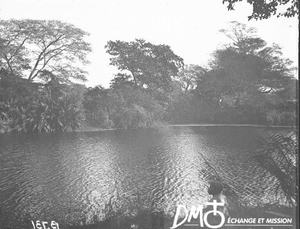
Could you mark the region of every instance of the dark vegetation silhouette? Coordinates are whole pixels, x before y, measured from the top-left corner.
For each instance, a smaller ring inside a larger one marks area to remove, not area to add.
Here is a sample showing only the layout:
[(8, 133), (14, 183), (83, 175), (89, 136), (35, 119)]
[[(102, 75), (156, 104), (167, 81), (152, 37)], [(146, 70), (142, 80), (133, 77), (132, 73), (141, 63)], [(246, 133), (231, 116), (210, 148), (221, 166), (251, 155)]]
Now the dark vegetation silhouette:
[[(260, 0), (244, 0), (244, 2), (246, 2), (252, 5), (253, 9), (252, 11), (252, 15), (248, 16), (248, 20), (254, 19), (258, 20), (267, 19), (275, 15), (278, 17), (292, 17), (299, 16), (299, 4), (298, 0), (272, 0), (268, 1)], [(223, 4), (227, 5), (227, 9), (230, 10), (234, 10), (234, 8), (235, 4), (242, 1), (243, 0), (222, 0)]]

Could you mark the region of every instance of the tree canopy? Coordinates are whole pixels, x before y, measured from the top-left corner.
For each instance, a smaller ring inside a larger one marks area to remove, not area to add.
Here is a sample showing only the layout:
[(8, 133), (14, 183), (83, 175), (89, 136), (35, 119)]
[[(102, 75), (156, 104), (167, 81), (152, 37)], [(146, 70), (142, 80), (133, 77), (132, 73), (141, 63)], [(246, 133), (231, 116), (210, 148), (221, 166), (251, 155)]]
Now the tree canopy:
[(91, 51), (90, 44), (84, 40), (88, 33), (70, 24), (59, 21), (52, 20), (48, 21), (44, 20), (0, 20), (0, 35), (1, 39), (0, 62), (0, 67), (6, 69), (12, 74), (21, 75), (31, 81), (37, 78), (44, 79), (48, 74), (42, 74), (46, 71), (53, 73), (62, 81), (70, 79), (85, 80), (85, 72), (74, 63), (79, 63), (84, 64), (88, 63), (86, 56)]
[[(257, 37), (253, 28), (248, 28), (241, 23), (233, 22), (233, 29), (221, 30), (233, 42), (215, 51), (209, 64), (210, 68), (206, 73), (198, 77), (195, 93), (199, 96), (200, 100), (215, 106), (219, 108), (221, 113), (226, 111), (244, 113), (243, 116), (248, 115), (252, 112), (267, 113), (276, 108), (277, 111), (284, 108), (287, 103), (295, 100), (295, 86), (294, 69), (290, 60), (282, 57), (281, 49), (278, 45), (274, 44), (270, 46), (261, 38)], [(251, 113), (253, 117), (259, 115)], [(229, 116), (233, 117), (232, 112)]]
[(108, 53), (113, 56), (110, 60), (110, 64), (115, 66), (120, 70), (122, 74), (118, 74), (116, 81), (129, 81), (141, 88), (147, 88), (151, 90), (162, 90), (167, 91), (171, 89), (171, 85), (172, 77), (176, 76), (179, 70), (183, 65), (183, 59), (176, 55), (168, 45), (155, 45), (141, 39), (137, 39), (134, 41), (129, 42), (121, 41), (109, 41), (105, 47)]
[(265, 41), (255, 35), (255, 30), (252, 28), (248, 28), (243, 24), (235, 22), (232, 22), (234, 25), (233, 29), (225, 30), (221, 31), (233, 41), (230, 45), (215, 51), (213, 55), (213, 58), (210, 63), (211, 69), (208, 73), (197, 82), (199, 82), (198, 86), (202, 88), (205, 80), (207, 83), (214, 78), (213, 88), (218, 89), (219, 93), (223, 93), (228, 95), (239, 92), (242, 93), (246, 92), (251, 93), (269, 93), (281, 91), (286, 89), (286, 84), (289, 80), (293, 79), (292, 64), (290, 60), (281, 57), (281, 48), (275, 44), (269, 47)]
[(79, 128), (83, 118), (83, 110), (81, 106), (83, 94), (85, 87), (81, 85), (76, 85), (72, 79), (85, 81), (85, 72), (82, 68), (84, 64), (88, 63), (87, 58), (87, 54), (91, 51), (90, 44), (84, 40), (88, 34), (80, 29), (70, 24), (58, 21), (34, 20), (0, 20), (0, 129), (19, 132), (45, 132), (74, 130)]
[[(245, 1), (253, 6), (253, 8), (252, 15), (248, 16), (248, 20), (255, 19), (267, 19), (271, 17), (273, 15), (277, 15), (277, 17), (293, 17), (299, 15), (299, 4), (298, 0), (268, 0), (270, 1), (262, 0), (247, 0)], [(234, 10), (234, 7), (235, 3), (243, 1), (244, 0), (222, 0), (223, 4), (227, 4), (227, 9), (230, 10)], [(283, 12), (279, 12), (281, 8), (285, 8)]]
[(202, 76), (206, 71), (206, 69), (198, 65), (195, 65), (191, 64), (189, 65), (185, 65), (183, 69), (178, 73), (178, 77), (177, 78), (180, 82), (181, 83), (181, 87), (184, 91), (193, 90), (196, 86), (196, 85), (198, 78)]

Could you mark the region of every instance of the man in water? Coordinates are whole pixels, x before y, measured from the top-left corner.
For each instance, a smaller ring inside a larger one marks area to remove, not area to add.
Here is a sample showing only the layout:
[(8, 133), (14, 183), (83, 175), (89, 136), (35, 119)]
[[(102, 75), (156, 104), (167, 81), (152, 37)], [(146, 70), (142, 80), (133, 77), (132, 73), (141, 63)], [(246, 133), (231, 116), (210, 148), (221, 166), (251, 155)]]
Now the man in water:
[[(221, 182), (217, 181), (211, 181), (208, 190), (208, 194), (213, 196), (212, 197), (208, 202), (213, 202), (214, 200), (219, 203), (223, 203), (223, 206), (218, 206), (217, 209), (218, 211), (223, 213), (225, 217), (226, 220), (228, 216), (228, 204), (226, 200), (226, 197), (222, 195), (223, 188), (223, 184)], [(210, 225), (217, 225), (219, 224), (221, 219), (220, 218), (218, 215), (214, 216), (211, 213), (209, 218), (208, 216), (208, 220), (210, 223)], [(213, 210), (211, 205), (210, 205), (205, 208), (205, 211), (209, 211)]]

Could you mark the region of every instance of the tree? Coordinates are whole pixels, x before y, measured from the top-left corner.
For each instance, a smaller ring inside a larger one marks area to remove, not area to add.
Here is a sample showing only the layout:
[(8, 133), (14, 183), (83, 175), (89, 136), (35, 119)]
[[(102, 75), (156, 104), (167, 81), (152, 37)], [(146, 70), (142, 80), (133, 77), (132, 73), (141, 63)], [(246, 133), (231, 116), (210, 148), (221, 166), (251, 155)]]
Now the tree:
[(12, 74), (19, 75), (24, 75), (30, 82), (38, 78), (48, 80), (44, 78), (49, 74), (42, 74), (45, 70), (56, 75), (60, 81), (67, 81), (68, 79), (85, 80), (85, 71), (76, 66), (80, 63), (84, 64), (88, 63), (86, 56), (91, 51), (90, 44), (83, 40), (89, 34), (70, 24), (53, 20), (48, 21), (42, 20), (0, 20), (0, 35), (1, 39), (0, 62), (0, 66), (8, 71)]
[(274, 106), (274, 98), (280, 97), (282, 103), (296, 99), (290, 92), (291, 84), (295, 83), (293, 73), (292, 62), (283, 58), (279, 45), (268, 46), (261, 38), (256, 37), (254, 29), (247, 28), (242, 24), (234, 22), (234, 30), (222, 30), (233, 42), (229, 45), (214, 52), (212, 61), (210, 63), (210, 70), (198, 79), (197, 86), (195, 91), (202, 100), (218, 105), (220, 112), (228, 112), (229, 117), (234, 115), (230, 112), (240, 113), (242, 120), (246, 114), (247, 117), (254, 116), (259, 117), (259, 113), (266, 112), (272, 103)]
[(229, 29), (219, 30), (231, 39), (232, 43), (223, 49), (217, 50), (214, 54), (215, 59), (211, 62), (211, 66), (219, 68), (222, 67), (223, 69), (227, 68), (230, 72), (230, 76), (237, 76), (243, 79), (243, 90), (248, 90), (253, 89), (260, 92), (267, 93), (283, 91), (287, 89), (290, 83), (294, 78), (294, 67), (292, 67), (293, 62), (290, 60), (282, 57), (281, 47), (276, 44), (268, 47), (267, 43), (256, 35), (256, 29), (252, 27), (248, 27), (244, 24), (235, 21), (230, 23)]
[(108, 53), (113, 56), (110, 60), (112, 65), (116, 66), (123, 74), (118, 76), (120, 80), (130, 81), (140, 88), (147, 88), (150, 90), (159, 91), (161, 90), (166, 92), (171, 90), (172, 77), (176, 76), (179, 70), (183, 65), (183, 59), (173, 53), (170, 47), (166, 45), (155, 45), (141, 39), (137, 39), (131, 42), (118, 41), (109, 41), (105, 47)]
[[(299, 15), (299, 5), (298, 0), (272, 0), (268, 1), (264, 0), (247, 0), (247, 3), (251, 4), (253, 6), (253, 10), (252, 15), (248, 16), (248, 20), (255, 19), (267, 19), (271, 17), (273, 15), (277, 15), (277, 17), (293, 17), (297, 15)], [(227, 4), (227, 9), (230, 10), (234, 10), (234, 5), (236, 2), (240, 2), (243, 0), (222, 0), (223, 4)], [(281, 13), (278, 13), (278, 9), (286, 7), (285, 12)]]
[(181, 70), (178, 74), (178, 79), (181, 83), (181, 86), (184, 91), (192, 90), (195, 88), (196, 84), (198, 78), (205, 73), (206, 69), (198, 65), (194, 65), (190, 64), (192, 65), (185, 65), (184, 69)]

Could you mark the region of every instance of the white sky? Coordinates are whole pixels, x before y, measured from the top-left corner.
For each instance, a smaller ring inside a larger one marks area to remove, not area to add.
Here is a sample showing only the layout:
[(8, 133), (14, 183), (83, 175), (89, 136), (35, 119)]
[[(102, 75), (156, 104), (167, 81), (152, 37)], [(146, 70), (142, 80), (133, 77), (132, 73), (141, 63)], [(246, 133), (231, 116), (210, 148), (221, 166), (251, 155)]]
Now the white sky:
[(252, 11), (251, 5), (244, 3), (237, 3), (234, 11), (227, 11), (226, 6), (222, 4), (222, 0), (98, 0), (0, 0), (0, 19), (53, 19), (71, 23), (80, 28), (90, 33), (88, 40), (92, 45), (93, 52), (88, 56), (91, 63), (85, 68), (89, 71), (87, 86), (100, 85), (107, 87), (117, 69), (113, 66), (109, 66), (109, 56), (105, 51), (104, 47), (108, 40), (117, 40), (131, 41), (138, 37), (155, 44), (166, 44), (170, 46), (174, 53), (182, 57), (186, 64), (193, 64), (206, 65), (212, 52), (217, 48), (228, 41), (224, 35), (218, 32), (221, 28), (226, 28), (230, 21), (238, 21), (257, 28), (259, 36), (266, 40), (269, 44), (276, 43), (283, 47), (284, 56), (291, 59), (298, 67), (298, 18), (273, 18), (261, 21), (247, 20)]

